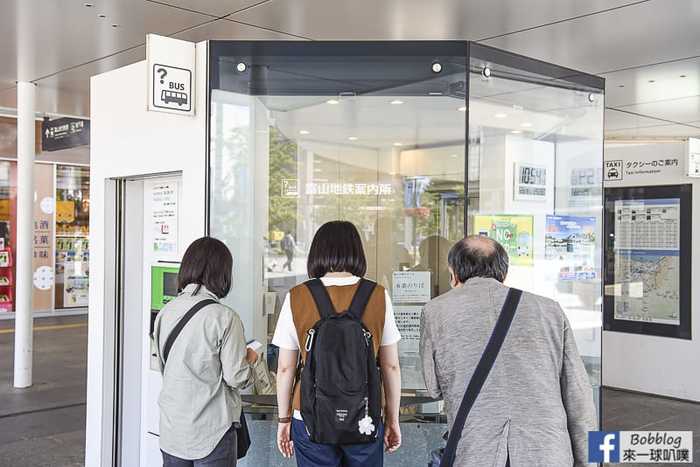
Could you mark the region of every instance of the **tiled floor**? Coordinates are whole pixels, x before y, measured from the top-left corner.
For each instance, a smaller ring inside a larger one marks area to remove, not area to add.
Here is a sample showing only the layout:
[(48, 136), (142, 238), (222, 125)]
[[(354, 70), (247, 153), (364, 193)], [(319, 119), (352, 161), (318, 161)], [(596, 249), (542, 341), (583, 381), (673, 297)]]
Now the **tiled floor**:
[[(85, 434), (85, 392), (87, 337), (86, 316), (60, 318), (48, 318), (36, 320), (34, 377), (35, 385), (27, 390), (15, 390), (12, 386), (12, 367), (13, 335), (8, 329), (14, 323), (0, 320), (0, 467), (58, 467), (83, 465)], [(606, 389), (603, 395), (603, 427), (610, 430), (692, 430), (695, 434), (694, 440), (696, 465), (700, 465), (700, 404), (684, 402), (614, 390)], [(415, 466), (425, 465), (422, 458)]]

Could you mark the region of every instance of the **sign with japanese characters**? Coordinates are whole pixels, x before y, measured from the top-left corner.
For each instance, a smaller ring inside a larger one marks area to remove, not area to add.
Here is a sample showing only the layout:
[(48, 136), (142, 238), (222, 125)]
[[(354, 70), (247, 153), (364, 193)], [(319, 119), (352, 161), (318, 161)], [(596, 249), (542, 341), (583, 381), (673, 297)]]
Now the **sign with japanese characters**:
[(431, 292), (430, 271), (394, 271), (393, 276), (392, 299), (394, 303), (427, 303), (431, 298)]
[(623, 182), (627, 185), (636, 184), (643, 184), (657, 183), (660, 178), (679, 180), (684, 176), (683, 169), (683, 162), (681, 154), (672, 154), (661, 154), (650, 156), (641, 153), (639, 157), (629, 157), (623, 160), (606, 160), (604, 168), (604, 182), (613, 182), (609, 186), (616, 186), (615, 182)]
[(178, 183), (175, 181), (153, 183), (149, 190), (150, 214), (150, 224), (152, 239), (152, 244), (153, 252), (165, 258), (177, 256), (178, 247)]
[(67, 118), (47, 119), (42, 122), (42, 151), (53, 151), (65, 149), (83, 145), (89, 145), (90, 141), (90, 120), (71, 118)]

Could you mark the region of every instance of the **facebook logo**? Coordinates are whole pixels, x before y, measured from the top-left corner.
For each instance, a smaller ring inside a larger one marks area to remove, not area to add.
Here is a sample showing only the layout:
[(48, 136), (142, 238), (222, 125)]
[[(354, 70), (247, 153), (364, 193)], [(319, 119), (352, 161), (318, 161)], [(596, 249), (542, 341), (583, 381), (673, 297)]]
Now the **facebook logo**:
[(620, 432), (591, 431), (588, 437), (588, 461), (591, 463), (616, 463), (620, 462)]

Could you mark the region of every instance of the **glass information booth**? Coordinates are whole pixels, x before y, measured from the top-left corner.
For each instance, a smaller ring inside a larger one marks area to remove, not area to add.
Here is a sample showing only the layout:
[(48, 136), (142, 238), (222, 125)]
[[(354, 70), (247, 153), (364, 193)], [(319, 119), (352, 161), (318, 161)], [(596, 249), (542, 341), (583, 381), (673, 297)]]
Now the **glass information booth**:
[[(209, 49), (209, 160), (208, 221), (210, 234), (223, 240), (234, 254), (234, 287), (226, 301), (242, 315), (248, 335), (265, 342), (268, 367), (275, 372), (277, 351), (270, 343), (284, 296), (290, 288), (306, 279), (306, 256), (316, 228), (335, 218), (353, 221), (362, 234), (368, 261), (368, 277), (385, 286), (391, 295), (401, 336), (400, 349), (404, 397), (402, 401), (403, 449), (387, 460), (388, 465), (423, 465), (429, 451), (439, 446), (446, 426), (441, 404), (424, 397), (418, 350), (421, 308), (428, 300), (450, 290), (446, 253), (454, 242), (468, 234), (489, 235), (504, 244), (511, 258), (508, 284), (558, 300), (572, 324), (597, 399), (600, 386), (602, 191), (604, 79), (468, 42), (211, 42)], [(255, 442), (249, 465), (286, 465), (274, 450), (273, 396), (248, 396)]]

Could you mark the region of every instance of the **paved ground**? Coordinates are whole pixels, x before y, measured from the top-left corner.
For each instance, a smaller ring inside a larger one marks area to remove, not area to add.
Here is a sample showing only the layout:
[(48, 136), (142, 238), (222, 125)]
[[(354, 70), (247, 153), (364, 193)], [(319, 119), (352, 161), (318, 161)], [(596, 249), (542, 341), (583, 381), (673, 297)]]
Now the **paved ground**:
[(87, 344), (87, 316), (72, 316), (60, 318), (44, 318), (35, 320), (34, 355), (34, 384), (30, 389), (18, 390), (13, 388), (13, 360), (14, 334), (10, 331), (14, 321), (0, 321), (0, 467), (82, 466), (84, 457)]
[[(0, 467), (70, 467), (83, 465), (85, 434), (85, 392), (87, 337), (87, 318), (83, 316), (39, 319), (35, 322), (35, 385), (27, 390), (12, 389), (12, 365), (13, 335), (10, 321), (0, 321)], [(695, 431), (695, 456), (700, 466), (700, 405), (607, 389), (603, 396), (604, 417), (603, 424), (606, 429), (623, 430), (673, 429)]]

